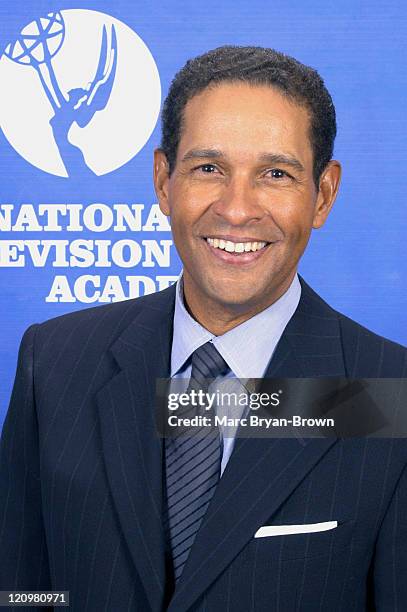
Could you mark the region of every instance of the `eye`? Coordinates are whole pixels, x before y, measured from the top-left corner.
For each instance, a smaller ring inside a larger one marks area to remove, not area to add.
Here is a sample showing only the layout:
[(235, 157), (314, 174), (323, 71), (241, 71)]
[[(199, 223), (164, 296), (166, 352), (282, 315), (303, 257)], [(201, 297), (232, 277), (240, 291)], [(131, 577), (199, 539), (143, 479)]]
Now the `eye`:
[(273, 179), (282, 179), (286, 177), (290, 177), (291, 178), (289, 174), (285, 171), (278, 168), (274, 168), (268, 171), (268, 173), (270, 173)]
[(217, 171), (217, 167), (215, 165), (208, 163), (207, 163), (194, 168), (194, 170), (200, 170), (201, 172), (209, 174), (214, 172)]

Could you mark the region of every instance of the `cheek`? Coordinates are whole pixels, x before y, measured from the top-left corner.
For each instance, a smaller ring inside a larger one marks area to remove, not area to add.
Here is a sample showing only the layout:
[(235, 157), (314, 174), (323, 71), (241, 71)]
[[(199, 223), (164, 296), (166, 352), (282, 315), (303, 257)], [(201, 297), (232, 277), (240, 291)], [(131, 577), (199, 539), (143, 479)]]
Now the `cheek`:
[(177, 194), (177, 198), (171, 200), (171, 212), (170, 217), (172, 230), (174, 237), (181, 236), (185, 239), (194, 239), (201, 233), (200, 230), (204, 225), (208, 227), (208, 215), (210, 214), (211, 202), (208, 198), (208, 194), (202, 193), (202, 195), (194, 193), (186, 189)]
[(275, 207), (272, 213), (274, 221), (278, 226), (284, 235), (286, 241), (292, 243), (301, 243), (307, 241), (312, 228), (313, 218), (313, 207), (311, 203), (304, 202), (304, 200), (294, 198), (290, 200), (288, 199), (283, 205)]
[(182, 214), (178, 215), (174, 213), (171, 217), (171, 226), (174, 243), (176, 247), (180, 254), (185, 251), (188, 247), (188, 241), (189, 233), (187, 228), (188, 226), (188, 222)]
[(173, 238), (176, 247), (180, 254), (193, 251), (195, 246), (194, 241), (198, 240), (194, 236), (196, 233), (195, 228), (200, 215), (199, 208), (193, 204), (195, 203), (187, 199), (178, 199), (176, 203), (172, 203), (170, 219)]

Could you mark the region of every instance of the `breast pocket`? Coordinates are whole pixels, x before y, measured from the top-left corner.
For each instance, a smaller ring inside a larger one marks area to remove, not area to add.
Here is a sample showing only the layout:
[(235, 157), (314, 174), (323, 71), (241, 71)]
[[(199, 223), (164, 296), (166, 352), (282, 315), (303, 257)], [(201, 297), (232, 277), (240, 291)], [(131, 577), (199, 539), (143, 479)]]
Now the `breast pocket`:
[[(348, 520), (343, 522), (337, 520), (337, 525), (335, 528), (305, 533), (284, 533), (262, 537), (253, 538), (252, 543), (256, 548), (257, 554), (264, 555), (269, 559), (284, 560), (309, 558), (335, 554), (335, 552), (340, 551), (348, 546), (351, 542), (354, 531), (354, 520)], [(286, 531), (291, 530), (287, 524)]]

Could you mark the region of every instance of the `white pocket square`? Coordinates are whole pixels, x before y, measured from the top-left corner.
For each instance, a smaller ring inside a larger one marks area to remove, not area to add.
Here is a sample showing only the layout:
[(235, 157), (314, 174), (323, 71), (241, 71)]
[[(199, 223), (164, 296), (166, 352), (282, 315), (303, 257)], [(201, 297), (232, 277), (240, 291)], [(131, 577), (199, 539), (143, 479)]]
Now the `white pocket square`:
[(330, 530), (336, 528), (338, 524), (337, 521), (329, 521), (325, 522), (311, 524), (289, 525), (279, 525), (263, 526), (255, 533), (254, 537), (259, 538), (273, 536), (277, 536), (293, 534), (310, 533)]

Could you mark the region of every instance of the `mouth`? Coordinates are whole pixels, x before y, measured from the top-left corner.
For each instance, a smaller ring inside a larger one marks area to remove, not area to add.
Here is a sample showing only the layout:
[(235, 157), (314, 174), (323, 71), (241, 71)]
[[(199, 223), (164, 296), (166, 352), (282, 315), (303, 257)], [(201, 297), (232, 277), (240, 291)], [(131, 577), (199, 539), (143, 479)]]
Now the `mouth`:
[(208, 236), (203, 239), (210, 253), (220, 261), (236, 265), (246, 265), (258, 260), (268, 250), (269, 246), (274, 243), (265, 241), (261, 241), (250, 238), (233, 238), (228, 236), (222, 237), (212, 237)]

